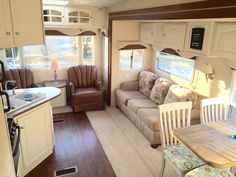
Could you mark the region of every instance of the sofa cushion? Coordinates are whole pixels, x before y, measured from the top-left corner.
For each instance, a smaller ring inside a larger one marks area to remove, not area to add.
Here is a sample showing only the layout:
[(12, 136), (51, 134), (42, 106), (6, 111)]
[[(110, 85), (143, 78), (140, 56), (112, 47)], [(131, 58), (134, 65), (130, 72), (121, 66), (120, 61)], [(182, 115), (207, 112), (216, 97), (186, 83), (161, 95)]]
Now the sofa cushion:
[(140, 90), (145, 96), (149, 97), (151, 92), (151, 90), (156, 80), (157, 78), (158, 80), (158, 76), (151, 72), (147, 71), (141, 71), (139, 75), (139, 86)]
[(168, 103), (179, 102), (188, 101), (192, 101), (193, 103), (193, 109), (199, 109), (200, 105), (200, 99), (203, 97), (198, 94), (187, 88), (183, 87), (179, 85), (171, 85), (169, 89), (164, 101), (164, 104)]
[(159, 131), (159, 112), (158, 108), (154, 108), (156, 109), (140, 109), (137, 111), (137, 115), (140, 120), (141, 121), (147, 125), (151, 130), (155, 131)]
[(150, 99), (156, 103), (159, 104), (163, 104), (166, 96), (168, 92), (169, 88), (172, 84), (169, 80), (162, 78), (160, 78), (156, 80), (154, 85), (151, 91), (150, 95)]
[(129, 108), (132, 112), (137, 113), (137, 110), (141, 108), (157, 108), (158, 106), (157, 104), (153, 102), (149, 99), (130, 99), (129, 101), (128, 99), (127, 107), (128, 105), (128, 110)]
[(140, 91), (127, 91), (120, 89), (116, 89), (116, 99), (119, 99), (123, 104), (127, 105), (128, 100), (131, 99), (148, 99), (147, 97), (143, 95)]

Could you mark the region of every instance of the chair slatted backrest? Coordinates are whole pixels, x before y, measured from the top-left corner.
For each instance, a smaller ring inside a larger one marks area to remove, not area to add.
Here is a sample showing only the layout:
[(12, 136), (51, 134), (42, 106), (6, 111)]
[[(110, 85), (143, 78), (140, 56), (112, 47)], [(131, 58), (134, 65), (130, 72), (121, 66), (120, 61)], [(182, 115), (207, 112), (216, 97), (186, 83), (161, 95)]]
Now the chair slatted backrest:
[(202, 99), (201, 102), (201, 108), (200, 119), (202, 124), (211, 123), (211, 122), (220, 121), (228, 119), (228, 111), (229, 107), (227, 103), (227, 99), (224, 97), (217, 97), (215, 98)]
[(161, 137), (162, 147), (164, 148), (171, 145), (177, 144), (179, 142), (173, 136), (173, 130), (177, 128), (181, 128), (183, 127), (190, 126), (191, 111), (192, 107), (192, 102), (190, 101), (186, 102), (181, 102), (171, 103), (167, 104), (159, 105), (160, 128)]

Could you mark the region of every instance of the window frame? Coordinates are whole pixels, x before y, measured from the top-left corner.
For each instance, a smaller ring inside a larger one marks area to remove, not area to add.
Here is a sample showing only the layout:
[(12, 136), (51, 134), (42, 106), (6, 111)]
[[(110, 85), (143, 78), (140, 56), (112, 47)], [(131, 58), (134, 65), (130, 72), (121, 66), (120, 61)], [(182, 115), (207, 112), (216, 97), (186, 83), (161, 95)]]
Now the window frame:
[[(193, 83), (194, 81), (195, 74), (196, 70), (195, 71), (196, 61), (195, 59), (185, 58), (181, 56), (177, 56), (176, 54), (177, 57), (181, 57), (185, 59), (193, 60), (194, 61), (192, 75), (190, 80), (184, 78), (173, 73), (171, 73), (167, 71), (163, 70), (161, 68), (160, 69), (158, 65), (159, 65), (158, 53), (161, 53), (161, 51), (156, 51), (155, 70), (158, 71), (162, 72), (169, 75), (172, 75), (186, 82), (187, 83)], [(167, 54), (173, 55), (175, 54), (168, 53)]]

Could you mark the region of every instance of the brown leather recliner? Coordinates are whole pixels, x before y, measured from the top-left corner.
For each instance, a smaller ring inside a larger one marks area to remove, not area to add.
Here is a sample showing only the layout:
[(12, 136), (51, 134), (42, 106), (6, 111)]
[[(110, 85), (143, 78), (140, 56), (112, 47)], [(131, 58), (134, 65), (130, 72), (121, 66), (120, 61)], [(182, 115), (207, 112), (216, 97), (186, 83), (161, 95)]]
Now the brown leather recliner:
[(6, 77), (6, 81), (9, 80), (14, 80), (16, 81), (16, 85), (15, 86), (10, 84), (9, 84), (8, 88), (12, 88), (16, 86), (18, 88), (31, 88), (40, 86), (34, 83), (34, 79), (33, 72), (29, 69), (11, 69), (6, 71), (5, 72)]
[(68, 79), (70, 83), (71, 93), (71, 104), (74, 112), (84, 111), (91, 110), (104, 109), (103, 91), (102, 84), (101, 82), (97, 80), (97, 70), (96, 66), (86, 65), (79, 65), (75, 66), (69, 67), (67, 72), (68, 76)]

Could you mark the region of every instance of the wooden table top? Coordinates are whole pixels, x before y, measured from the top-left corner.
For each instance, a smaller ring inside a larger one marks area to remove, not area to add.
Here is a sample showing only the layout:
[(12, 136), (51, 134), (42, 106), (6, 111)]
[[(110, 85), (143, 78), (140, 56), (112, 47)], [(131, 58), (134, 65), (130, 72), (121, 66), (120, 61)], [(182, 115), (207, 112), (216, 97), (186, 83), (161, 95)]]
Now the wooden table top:
[(216, 122), (207, 124), (201, 124), (183, 128), (180, 128), (173, 131), (174, 136), (182, 142), (186, 146), (190, 149), (209, 165), (210, 165), (216, 168), (225, 168), (232, 167), (236, 166), (236, 139), (229, 138), (228, 135), (232, 134), (236, 134), (236, 119), (232, 119), (224, 121), (220, 122)]
[(47, 80), (49, 81), (44, 81), (43, 84), (45, 87), (52, 87), (61, 88), (66, 87), (67, 83), (66, 80)]

